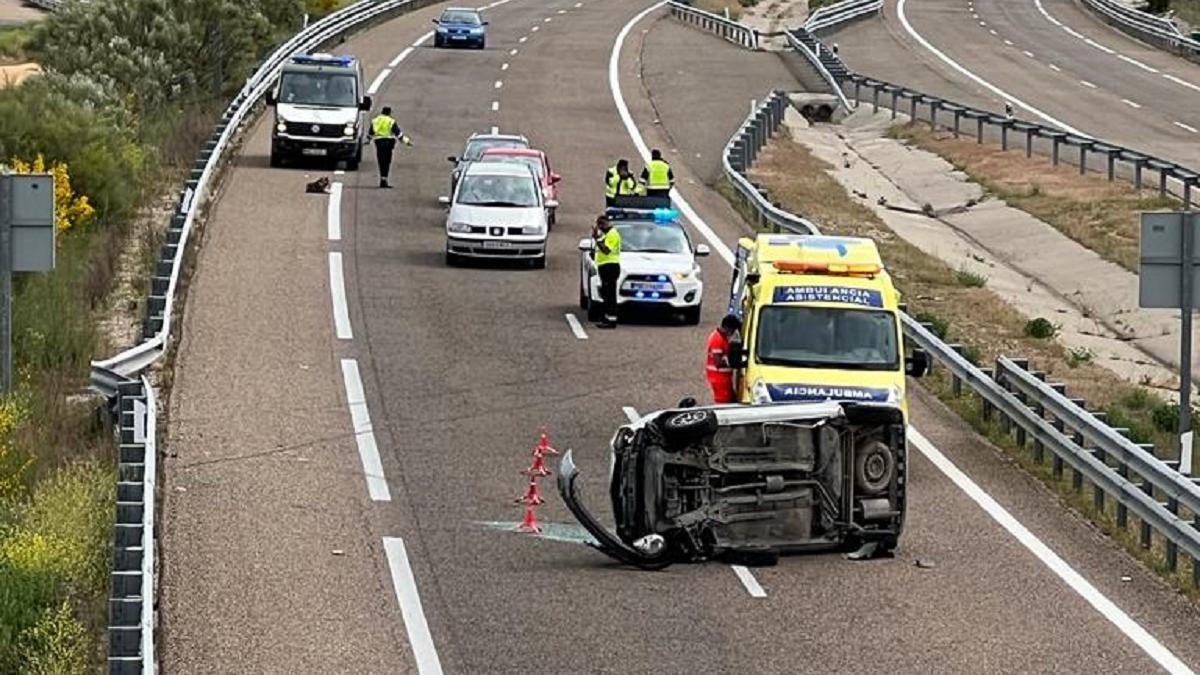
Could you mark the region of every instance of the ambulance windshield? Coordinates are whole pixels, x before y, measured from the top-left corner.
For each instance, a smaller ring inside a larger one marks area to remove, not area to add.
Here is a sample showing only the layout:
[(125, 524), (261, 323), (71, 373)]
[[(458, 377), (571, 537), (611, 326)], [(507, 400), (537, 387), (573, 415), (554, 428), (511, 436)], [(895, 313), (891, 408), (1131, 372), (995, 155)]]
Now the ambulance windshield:
[(894, 316), (888, 311), (776, 305), (767, 305), (760, 311), (756, 342), (757, 358), (762, 364), (812, 368), (830, 368), (864, 370), (894, 370), (900, 367), (896, 326)]

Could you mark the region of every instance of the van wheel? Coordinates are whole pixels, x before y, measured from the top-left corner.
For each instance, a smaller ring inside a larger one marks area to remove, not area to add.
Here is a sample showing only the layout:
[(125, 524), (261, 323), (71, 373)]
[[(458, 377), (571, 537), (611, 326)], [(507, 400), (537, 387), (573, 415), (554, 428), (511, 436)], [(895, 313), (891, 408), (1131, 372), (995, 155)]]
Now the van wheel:
[(360, 146), (353, 157), (346, 162), (346, 169), (349, 171), (358, 171), (362, 158), (362, 150)]

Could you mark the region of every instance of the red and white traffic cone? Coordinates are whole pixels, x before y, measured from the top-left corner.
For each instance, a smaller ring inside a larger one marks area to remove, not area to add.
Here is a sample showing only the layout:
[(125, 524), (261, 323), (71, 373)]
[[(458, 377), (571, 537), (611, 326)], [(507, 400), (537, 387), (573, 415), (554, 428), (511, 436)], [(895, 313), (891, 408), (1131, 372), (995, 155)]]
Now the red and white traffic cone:
[(535, 451), (533, 463), (529, 468), (522, 472), (526, 475), (533, 476), (548, 476), (550, 473), (545, 464), (543, 455)]
[(540, 453), (544, 455), (558, 455), (559, 453), (556, 449), (550, 446), (545, 428), (543, 428), (541, 432), (538, 444), (534, 449), (534, 454)]
[(536, 476), (531, 475), (527, 489), (523, 496), (516, 499), (515, 502), (527, 505), (542, 505), (544, 501), (540, 494)]
[(515, 529), (520, 532), (526, 532), (540, 534), (541, 528), (536, 519), (535, 507), (527, 503), (523, 520)]

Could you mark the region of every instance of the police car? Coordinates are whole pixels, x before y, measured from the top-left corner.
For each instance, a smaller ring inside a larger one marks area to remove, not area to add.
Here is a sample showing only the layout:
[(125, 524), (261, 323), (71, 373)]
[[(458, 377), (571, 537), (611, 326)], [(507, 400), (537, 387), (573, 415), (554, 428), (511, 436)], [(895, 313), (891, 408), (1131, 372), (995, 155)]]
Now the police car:
[(367, 129), (366, 113), (371, 109), (371, 97), (364, 95), (361, 66), (355, 57), (324, 54), (293, 56), (282, 68), (280, 77), (273, 88), (267, 92), (267, 102), (275, 108), (270, 160), (272, 166), (281, 166), (286, 159), (297, 157), (329, 158), (345, 160), (349, 170), (356, 170), (361, 160)]
[[(621, 236), (620, 268), (621, 275), (618, 281), (618, 306), (643, 308), (655, 311), (682, 315), (685, 322), (694, 325), (700, 323), (703, 283), (697, 258), (709, 255), (710, 249), (704, 244), (694, 245), (685, 228), (678, 222), (678, 212), (670, 208), (642, 208), (616, 207), (607, 209), (606, 214)], [(600, 320), (602, 312), (599, 275), (594, 260), (594, 241), (585, 237), (578, 245), (581, 252), (579, 301), (590, 321)]]

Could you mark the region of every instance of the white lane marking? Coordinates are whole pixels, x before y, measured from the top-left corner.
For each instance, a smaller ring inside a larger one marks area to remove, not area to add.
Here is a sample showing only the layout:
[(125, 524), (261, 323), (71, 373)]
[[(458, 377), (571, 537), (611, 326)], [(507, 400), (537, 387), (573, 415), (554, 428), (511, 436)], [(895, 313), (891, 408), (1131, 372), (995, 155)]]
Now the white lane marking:
[(1128, 99), (1122, 98), (1121, 101), (1132, 108), (1139, 109), (1143, 106), (1135, 102)]
[(563, 9), (559, 9), (557, 12), (557, 14), (562, 15), (567, 13), (567, 10)]
[(390, 491), (383, 470), (375, 438), (357, 362), (353, 359), (342, 359), (341, 364), (354, 433), (370, 496), (373, 501), (391, 501)]
[(1033, 53), (1027, 50), (1023, 50), (1023, 54), (1030, 58), (1034, 58), (1035, 57)]
[(425, 42), (432, 38), (435, 32), (431, 31), (421, 36), (413, 43), (412, 42), (412, 47), (419, 47)]
[(540, 28), (540, 26), (534, 26), (531, 28), (531, 32), (537, 32)]
[(516, 48), (514, 48), (510, 50), (510, 55), (517, 55), (519, 50)]
[(746, 567), (739, 565), (731, 565), (731, 567), (750, 595), (755, 598), (765, 598), (767, 594), (752, 574)]
[(572, 313), (566, 313), (565, 318), (572, 332), (577, 339), (582, 340), (587, 340), (588, 336), (586, 332), (577, 317)]
[(934, 446), (918, 431), (910, 426), (908, 439), (915, 447), (994, 520), (1095, 609), (1137, 645), (1158, 664), (1171, 673), (1193, 673), (1191, 669), (1176, 657), (1163, 645), (1110, 600), (1032, 533)]
[(989, 33), (994, 36), (998, 36), (998, 32), (993, 29), (989, 29)]
[(1004, 39), (1003, 43), (1007, 46), (1013, 46), (1014, 43), (1010, 40), (1008, 39)]
[(1116, 51), (1089, 38), (1085, 38), (1084, 41), (1087, 44), (1108, 54), (1116, 54)]
[(519, 43), (523, 43), (527, 42), (528, 38), (528, 36), (521, 36), (518, 41)]
[(340, 340), (349, 340), (353, 339), (352, 327), (350, 322), (344, 276), (342, 252), (329, 252), (329, 276), (336, 337)]
[[(619, 78), (619, 65), (621, 48), (632, 28), (646, 16), (667, 4), (664, 0), (645, 9), (630, 20), (617, 35), (609, 58), (609, 86), (621, 120), (644, 162), (649, 162), (649, 150), (630, 113), (622, 94)], [(708, 239), (716, 253), (728, 264), (733, 267), (733, 253), (683, 197), (678, 188), (672, 188), (671, 197), (684, 215), (703, 236)]]
[[(1064, 562), (955, 466), (915, 429), (909, 427), (909, 440), (961, 489), (1071, 587), (1160, 664), (1173, 673), (1193, 673), (1190, 669)], [(634, 25), (664, 3), (659, 3), (638, 14), (622, 29), (615, 42), (609, 66), (610, 86), (627, 130), (640, 151), (645, 150), (645, 143), (632, 120), (621, 96), (617, 78), (620, 49), (626, 37)], [(732, 267), (733, 255), (706, 225), (702, 232), (719, 253), (723, 251), (722, 258)], [(927, 42), (913, 31), (903, 13), (904, 0), (899, 0), (900, 15), (910, 33), (932, 51), (938, 54)], [(682, 207), (687, 203), (677, 191), (673, 196)], [(698, 216), (692, 223), (697, 224)]]
[(1080, 80), (1080, 84), (1084, 86), (1089, 88), (1096, 89), (1097, 85), (1085, 80)]
[(1200, 91), (1200, 85), (1197, 85), (1170, 74), (1163, 74), (1164, 78), (1177, 84), (1187, 87), (1196, 91)]
[(572, 6), (575, 8), (579, 8), (582, 6), (582, 2), (577, 2)]
[(545, 17), (544, 19), (544, 23), (548, 23), (552, 21), (552, 17)]
[(409, 639), (409, 643), (420, 675), (442, 675), (442, 670), (439, 657), (428, 626), (404, 543), (401, 538), (383, 537), (383, 543), (396, 595)]
[(401, 62), (405, 59), (414, 51), (414, 47), (407, 47), (402, 51), (389, 63), (389, 67), (395, 68)]
[(492, 101), (491, 106), (491, 110), (494, 111), (498, 111), (499, 109), (499, 101)]
[(1155, 73), (1159, 73), (1159, 70), (1128, 56), (1122, 54), (1118, 54), (1118, 59), (1122, 60), (1148, 72)]
[(498, 135), (499, 131), (498, 126), (492, 126), (491, 129), (491, 134), (494, 135)]
[(1049, 68), (1054, 71), (1057, 72), (1062, 72), (1060, 68), (1057, 65), (1053, 64), (1049, 64)]
[(986, 22), (982, 21), (980, 21), (978, 22), (981, 27), (986, 27)]
[(509, 69), (510, 65), (508, 62), (504, 62), (501, 67), (501, 71), (506, 71)]
[(1172, 123), (1176, 126), (1192, 133), (1200, 133), (1196, 128), (1189, 125), (1181, 122), (1176, 121)]
[(341, 206), (343, 191), (343, 183), (339, 181), (331, 183), (329, 198), (327, 204), (327, 233), (329, 241), (339, 241), (341, 238)]
[(494, 88), (496, 89), (500, 89), (503, 85), (502, 81), (501, 80), (497, 80), (494, 84)]
[(387, 68), (382, 70), (371, 84), (368, 89), (367, 93), (370, 95), (375, 95), (378, 91), (380, 87), (386, 79), (392, 72), (391, 68)]
[(1081, 39), (1085, 39), (1085, 36), (1083, 34), (1068, 26), (1063, 26), (1063, 30), (1074, 37)]
[(909, 21), (905, 11), (906, 0), (899, 0), (897, 7), (897, 13), (907, 33), (925, 48), (942, 61), (958, 72), (1005, 100), (1030, 112), (1064, 131), (1083, 137), (1091, 137), (1055, 118), (1035, 107), (1013, 96), (970, 71), (937, 48), (916, 31)]

